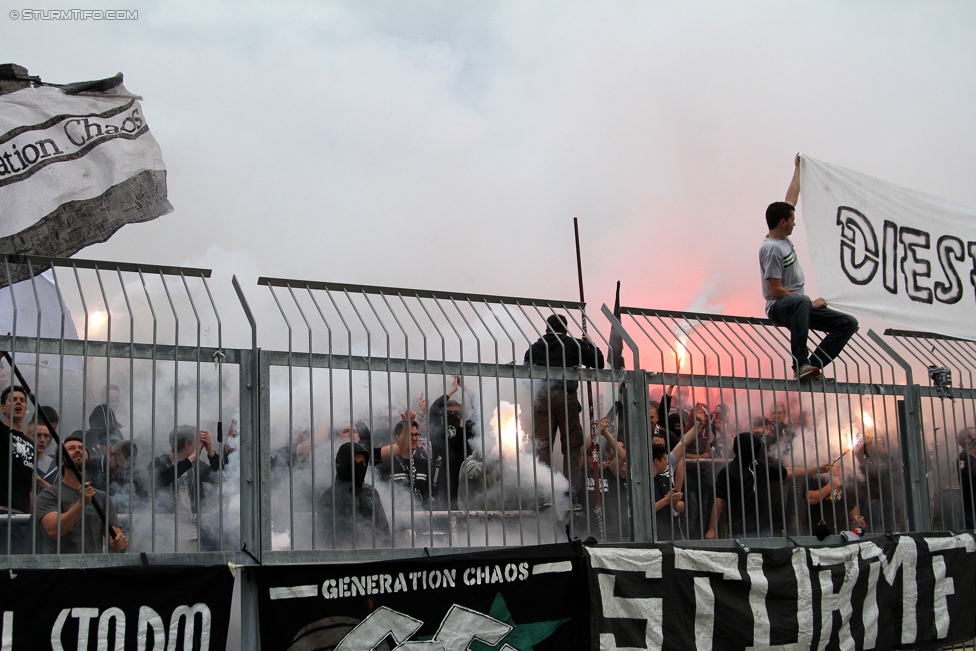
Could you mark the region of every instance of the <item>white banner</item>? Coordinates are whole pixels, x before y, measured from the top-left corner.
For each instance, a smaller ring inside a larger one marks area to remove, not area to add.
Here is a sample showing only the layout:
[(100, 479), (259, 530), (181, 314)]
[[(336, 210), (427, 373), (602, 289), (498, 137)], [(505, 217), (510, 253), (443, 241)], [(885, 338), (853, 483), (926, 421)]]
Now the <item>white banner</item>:
[(20, 253), (67, 257), (90, 244), (106, 240), (125, 223), (146, 221), (173, 210), (166, 197), (165, 169), (158, 145), (149, 130), (138, 97), (127, 92), (118, 77), (84, 85), (84, 92), (44, 86), (23, 89), (0, 95), (0, 252)]
[(898, 186), (805, 156), (801, 157), (801, 209), (813, 264), (821, 294), (831, 307), (914, 329), (976, 340), (976, 209)]

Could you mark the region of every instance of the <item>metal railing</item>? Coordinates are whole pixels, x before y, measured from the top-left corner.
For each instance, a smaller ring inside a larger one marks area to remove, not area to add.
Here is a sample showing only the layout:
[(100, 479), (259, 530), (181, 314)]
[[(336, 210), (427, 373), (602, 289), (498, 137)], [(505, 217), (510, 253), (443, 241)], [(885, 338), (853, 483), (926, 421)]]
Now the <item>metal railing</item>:
[[(265, 524), (265, 556), (294, 560), (320, 557), (319, 550), (345, 549), (471, 547), (552, 542), (574, 534), (587, 520), (568, 517), (579, 494), (583, 499), (577, 511), (593, 514), (584, 490), (575, 493), (570, 487), (584, 484), (577, 452), (563, 453), (557, 431), (549, 431), (543, 422), (575, 423), (582, 447), (581, 426), (575, 403), (554, 400), (541, 407), (535, 396), (577, 395), (566, 388), (587, 379), (591, 384), (595, 414), (618, 401), (611, 372), (562, 367), (565, 359), (576, 360), (587, 345), (574, 338), (552, 340), (531, 366), (522, 364), (533, 342), (545, 341), (546, 319), (557, 313), (578, 333), (585, 317), (580, 303), (263, 278), (257, 284), (267, 287), (287, 333), (286, 351), (261, 351), (262, 403), (271, 410), (262, 423), (262, 469), (271, 479), (263, 504), (273, 516)], [(360, 442), (371, 461), (367, 477), (380, 508), (350, 510), (342, 505), (357, 495), (348, 483), (335, 483), (335, 466), (352, 463), (351, 453), (341, 445), (351, 440)], [(409, 409), (418, 429), (416, 440), (396, 430)], [(591, 321), (589, 330), (604, 348), (607, 341)], [(543, 448), (553, 450), (549, 465), (538, 462)]]
[[(224, 348), (221, 318), (204, 270), (12, 256), (4, 260), (8, 277), (25, 267), (30, 282), (5, 289), (11, 333), (1, 340), (43, 403), (57, 409), (60, 433), (81, 432), (90, 458), (84, 467), (112, 493), (134, 552), (239, 551), (242, 511), (252, 549), (286, 559), (309, 558), (320, 550), (511, 545), (559, 540), (566, 535), (612, 540), (673, 540), (766, 534), (804, 536), (852, 528), (875, 532), (965, 528), (972, 501), (964, 498), (957, 433), (973, 425), (972, 342), (899, 331), (855, 337), (833, 367), (834, 379), (801, 385), (791, 379), (788, 335), (766, 320), (632, 308), (586, 316), (580, 303), (261, 278), (280, 320), (262, 325), (262, 335), (285, 345), (276, 350), (259, 349), (255, 321), (251, 349)], [(333, 484), (338, 448), (358, 437), (370, 460), (368, 475), (390, 534), (375, 537), (377, 509), (361, 539), (336, 540), (343, 526), (321, 496)], [(568, 330), (580, 332), (585, 318), (601, 356), (614, 326), (626, 337), (629, 370), (563, 368), (583, 351), (579, 346), (525, 366), (526, 351), (543, 338), (551, 315), (562, 314)], [(210, 449), (196, 439), (196, 458), (216, 450), (214, 466), (193, 473), (192, 498), (161, 488), (158, 467), (171, 452), (169, 434), (182, 425), (210, 434)], [(736, 456), (736, 434), (758, 432), (766, 444), (761, 478), (753, 480)], [(123, 442), (150, 453), (132, 458), (130, 475), (100, 471), (112, 461), (111, 445)], [(577, 443), (564, 454), (558, 432), (546, 423), (565, 422), (574, 436), (596, 434), (596, 459)], [(647, 430), (684, 457), (655, 479), (654, 442)], [(113, 427), (92, 425), (92, 413), (106, 410), (102, 396), (115, 385), (126, 402), (112, 406)], [(916, 376), (945, 365), (957, 382), (943, 389), (913, 384)], [(392, 432), (409, 406), (419, 427), (416, 445)], [(676, 444), (693, 425), (695, 404), (703, 403), (709, 420), (682, 446)], [(665, 484), (682, 494), (681, 507), (658, 509)], [(30, 552), (45, 546), (37, 519), (16, 515), (31, 526)], [(716, 494), (741, 501), (735, 508), (726, 498), (724, 518), (712, 518)], [(54, 463), (40, 441), (32, 444), (45, 470)], [(594, 418), (608, 417), (610, 428), (588, 427), (591, 399)], [(237, 449), (241, 431), (254, 432), (245, 455)], [(550, 400), (552, 387), (580, 403)], [(829, 473), (805, 471), (829, 462)], [(242, 461), (252, 483), (241, 482)], [(580, 382), (591, 390), (565, 390)]]
[[(526, 545), (592, 536), (604, 542), (820, 537), (859, 528), (869, 533), (971, 529), (974, 516), (969, 458), (960, 448), (958, 433), (976, 425), (975, 342), (919, 333), (869, 332), (855, 336), (821, 382), (798, 383), (792, 377), (788, 332), (760, 319), (624, 307), (616, 316), (575, 302), (267, 278), (246, 292), (234, 278), (235, 301), (226, 287), (211, 287), (209, 270), (5, 255), (1, 275), (8, 280), (24, 269), (29, 281), (0, 289), (0, 342), (39, 400), (59, 413), (58, 434), (79, 432), (89, 455), (83, 471), (108, 492), (129, 545), (129, 554), (71, 554), (28, 509), (17, 509), (14, 445), (5, 446), (1, 562), (8, 567), (90, 567), (140, 562), (138, 551), (159, 562), (293, 563), (366, 559), (495, 546)], [(27, 450), (48, 473), (58, 461), (39, 431), (38, 408), (31, 406), (20, 428), (35, 435)], [(622, 337), (624, 369), (593, 368), (609, 346), (612, 332)], [(106, 552), (110, 530), (102, 523), (78, 541), (90, 551)], [(367, 462), (364, 490), (356, 488), (357, 438)], [(564, 319), (568, 338), (547, 334), (557, 314)], [(245, 340), (237, 347), (225, 345), (228, 330)], [(241, 306), (248, 320), (221, 318)], [(189, 437), (186, 445), (170, 443), (173, 430)], [(8, 375), (3, 384), (19, 384), (9, 365), (0, 364)], [(30, 491), (40, 495), (43, 484), (32, 476)], [(254, 595), (246, 592), (245, 609), (254, 610)], [(581, 340), (584, 322), (593, 346)], [(567, 450), (555, 425), (567, 431)]]
[(919, 378), (922, 382), (912, 387), (917, 390), (918, 417), (923, 451), (919, 473), (927, 477), (928, 496), (931, 503), (932, 529), (939, 530), (973, 529), (975, 519), (971, 459), (976, 452), (976, 430), (976, 395), (973, 372), (976, 367), (976, 342), (938, 335), (887, 329), (884, 333), (894, 341), (912, 377)]
[[(800, 383), (793, 379), (788, 333), (764, 319), (708, 315), (622, 307), (622, 326), (639, 338), (643, 363), (658, 370), (647, 374), (649, 409), (670, 450), (693, 423), (694, 404), (702, 403), (710, 417), (706, 433), (690, 441), (683, 479), (684, 513), (672, 513), (674, 538), (697, 540), (714, 537), (805, 536), (862, 529), (868, 533), (927, 530), (931, 528), (918, 428), (911, 416), (917, 412), (917, 391), (905, 381), (904, 363), (876, 333), (855, 336), (827, 374), (835, 376), (821, 381)], [(724, 502), (713, 516), (716, 495)]]
[[(205, 270), (11, 256), (4, 261), (8, 277), (24, 268), (31, 281), (2, 291), (12, 334), (0, 339), (43, 403), (57, 409), (60, 435), (79, 431), (90, 455), (84, 469), (111, 493), (134, 552), (226, 552), (238, 559), (242, 537), (252, 552), (283, 561), (318, 558), (321, 551), (518, 545), (589, 536), (605, 541), (813, 535), (861, 527), (868, 532), (964, 529), (973, 500), (964, 498), (957, 433), (973, 425), (972, 342), (897, 330), (856, 336), (835, 363), (831, 380), (801, 384), (791, 379), (788, 334), (765, 320), (624, 307), (619, 320), (606, 310), (586, 315), (581, 303), (267, 278), (258, 279), (266, 297), (260, 333), (275, 349), (259, 348), (257, 322), (237, 280), (237, 294), (250, 318), (251, 348), (224, 347), (221, 317)], [(339, 447), (356, 438), (367, 453), (376, 509), (347, 536), (331, 490)], [(624, 336), (627, 371), (576, 367), (583, 345), (575, 337), (549, 342), (562, 348), (551, 356), (545, 346), (546, 318), (562, 314), (568, 331), (581, 333), (584, 318), (601, 357), (613, 328)], [(183, 425), (210, 435), (209, 449), (197, 434), (188, 496), (158, 471), (172, 451), (168, 435)], [(764, 458), (750, 467), (736, 458), (736, 434), (763, 433)], [(130, 461), (131, 471), (104, 472), (122, 442), (145, 452)], [(947, 366), (955, 381), (944, 389), (913, 384), (932, 367)], [(37, 518), (7, 514), (7, 520), (28, 522), (31, 553), (48, 549)], [(107, 413), (102, 396), (115, 385), (123, 403), (111, 405), (112, 427), (92, 423), (93, 412)], [(565, 423), (573, 437), (596, 438), (595, 454), (576, 441), (565, 454), (555, 423)], [(415, 441), (393, 431), (408, 408), (419, 427)], [(654, 442), (678, 454), (656, 478)], [(697, 403), (703, 404), (709, 420), (689, 438)], [(46, 471), (55, 463), (41, 441), (32, 444)], [(542, 341), (545, 358), (523, 363), (534, 342)], [(684, 498), (661, 508), (664, 488)], [(724, 512), (713, 518), (715, 495), (724, 496)], [(608, 431), (587, 422), (605, 418)]]

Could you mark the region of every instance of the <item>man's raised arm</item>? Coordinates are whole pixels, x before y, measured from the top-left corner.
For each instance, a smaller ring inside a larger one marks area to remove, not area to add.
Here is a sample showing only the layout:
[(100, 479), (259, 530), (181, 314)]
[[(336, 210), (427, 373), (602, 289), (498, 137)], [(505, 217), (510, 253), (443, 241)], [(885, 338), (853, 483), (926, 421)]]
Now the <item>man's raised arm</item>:
[(800, 190), (800, 155), (798, 152), (795, 157), (795, 168), (793, 177), (785, 197), (785, 202), (790, 204), (795, 207), (798, 201)]

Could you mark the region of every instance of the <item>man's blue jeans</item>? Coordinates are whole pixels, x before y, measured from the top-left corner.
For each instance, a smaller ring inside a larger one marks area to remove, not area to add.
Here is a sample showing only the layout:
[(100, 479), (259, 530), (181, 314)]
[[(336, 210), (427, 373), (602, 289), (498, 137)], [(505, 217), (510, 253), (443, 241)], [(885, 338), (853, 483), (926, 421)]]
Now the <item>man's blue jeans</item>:
[[(791, 352), (794, 358), (794, 370), (809, 364), (823, 368), (837, 357), (852, 336), (857, 332), (858, 322), (854, 317), (828, 308), (813, 308), (809, 297), (795, 294), (791, 294), (779, 300), (770, 308), (768, 316), (773, 323), (789, 329), (791, 338)], [(812, 355), (808, 351), (807, 342), (810, 329), (826, 332), (826, 335)]]
[[(4, 556), (8, 554), (31, 554), (31, 523), (10, 522), (7, 518), (7, 512), (0, 512), (0, 556)], [(10, 544), (8, 549), (8, 534), (10, 538)]]

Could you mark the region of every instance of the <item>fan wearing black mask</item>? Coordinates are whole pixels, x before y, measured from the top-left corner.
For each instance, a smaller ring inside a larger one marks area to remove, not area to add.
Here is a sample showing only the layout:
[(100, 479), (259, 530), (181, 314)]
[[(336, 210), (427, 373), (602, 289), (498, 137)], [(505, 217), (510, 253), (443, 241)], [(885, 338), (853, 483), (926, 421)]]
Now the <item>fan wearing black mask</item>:
[[(731, 463), (718, 473), (715, 484), (715, 498), (709, 528), (705, 535), (705, 539), (716, 539), (723, 522), (730, 524), (729, 537), (734, 538), (776, 537), (784, 535), (784, 522), (782, 510), (774, 508), (771, 499), (771, 489), (779, 489), (779, 482), (826, 473), (831, 469), (828, 461), (805, 467), (786, 467), (774, 460), (767, 457), (766, 443), (768, 438), (765, 434), (745, 432), (736, 436), (733, 445), (734, 457)], [(730, 515), (730, 523), (725, 520), (727, 507)]]
[(368, 469), (368, 452), (360, 443), (347, 442), (338, 448), (335, 463), (335, 480), (333, 485), (324, 491), (318, 502), (319, 536), (314, 545), (318, 548), (385, 548), (391, 545), (390, 527), (378, 493), (365, 480)]
[(449, 508), (457, 509), (458, 479), (461, 466), (471, 452), (470, 440), (475, 436), (475, 423), (470, 419), (462, 424), (462, 405), (451, 397), (459, 390), (463, 388), (461, 376), (455, 375), (451, 386), (447, 393), (433, 402), (429, 411), (428, 423), (431, 451), (430, 458), (432, 474), (431, 491), (438, 503), (443, 506), (450, 497)]

